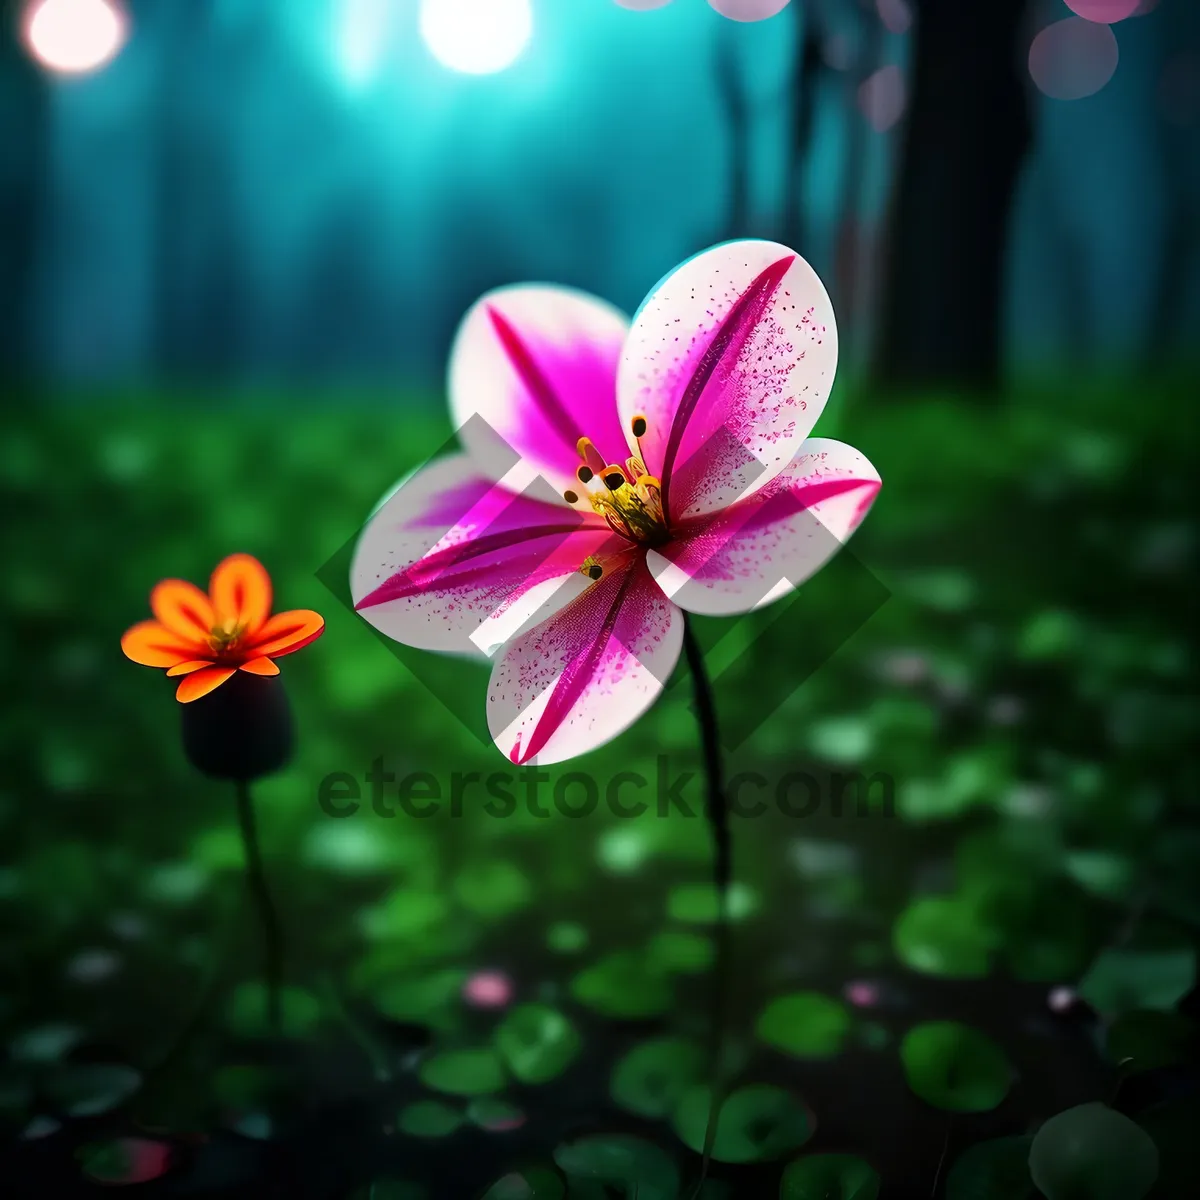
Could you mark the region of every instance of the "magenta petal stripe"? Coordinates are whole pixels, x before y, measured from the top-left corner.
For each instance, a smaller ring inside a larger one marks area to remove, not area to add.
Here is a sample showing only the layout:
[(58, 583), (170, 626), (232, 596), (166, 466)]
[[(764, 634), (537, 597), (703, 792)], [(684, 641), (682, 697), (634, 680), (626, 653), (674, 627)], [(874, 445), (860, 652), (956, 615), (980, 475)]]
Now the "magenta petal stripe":
[(796, 257), (792, 255), (780, 259), (762, 271), (741, 296), (716, 331), (687, 385), (674, 416), (664, 455), (662, 470), (662, 504), (665, 517), (670, 522), (669, 492), (672, 469), (687, 426), (705, 388), (719, 365), (731, 358), (735, 362)]
[(594, 675), (598, 664), (608, 649), (608, 644), (617, 623), (622, 604), (634, 581), (639, 564), (635, 564), (626, 570), (595, 639), (586, 646), (581, 654), (568, 663), (556, 682), (550, 698), (526, 745), (514, 751), (514, 760), (520, 765), (536, 755), (544, 747), (566, 718)]
[[(435, 586), (449, 585), (460, 581), (453, 570), (470, 559), (512, 547), (531, 550), (523, 544), (547, 537), (557, 537), (560, 543), (568, 537), (588, 528), (582, 521), (503, 531), (493, 534), (487, 534), (432, 552), (394, 575), (354, 604), (357, 611), (416, 594)], [(543, 548), (538, 551), (538, 559), (544, 557), (551, 552)]]
[(511, 363), (544, 417), (561, 439), (569, 446), (574, 447), (584, 432), (576, 426), (550, 382), (539, 367), (532, 354), (514, 327), (496, 307), (489, 305), (486, 311), (499, 340)]

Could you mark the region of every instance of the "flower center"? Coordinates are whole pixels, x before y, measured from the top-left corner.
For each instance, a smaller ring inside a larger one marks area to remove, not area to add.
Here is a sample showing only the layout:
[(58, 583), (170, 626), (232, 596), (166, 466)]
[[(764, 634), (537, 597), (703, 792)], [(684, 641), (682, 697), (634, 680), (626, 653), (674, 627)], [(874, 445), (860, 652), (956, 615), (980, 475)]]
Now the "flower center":
[(232, 619), (228, 619), (211, 628), (208, 640), (209, 645), (214, 652), (219, 655), (229, 652), (236, 648), (245, 630), (245, 626)]
[[(569, 490), (563, 496), (572, 506), (587, 504), (616, 532), (630, 541), (647, 546), (660, 546), (671, 539), (663, 516), (660, 479), (647, 474), (641, 453), (629, 457), (624, 464), (607, 464), (588, 438), (582, 436), (577, 444), (581, 462), (576, 473), (581, 491)], [(603, 573), (603, 566), (590, 555), (579, 570), (590, 578), (599, 579)], [(645, 417), (637, 416), (631, 422), (632, 433), (639, 444), (647, 429)]]

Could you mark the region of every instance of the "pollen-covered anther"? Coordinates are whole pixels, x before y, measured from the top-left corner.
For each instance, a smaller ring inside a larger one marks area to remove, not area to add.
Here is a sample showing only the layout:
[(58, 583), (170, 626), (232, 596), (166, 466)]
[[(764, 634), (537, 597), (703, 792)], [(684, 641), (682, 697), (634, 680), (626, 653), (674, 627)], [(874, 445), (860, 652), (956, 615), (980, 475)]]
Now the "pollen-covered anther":
[(609, 465), (605, 467), (602, 477), (604, 484), (608, 487), (610, 491), (617, 491), (629, 482), (623, 470), (619, 466)]

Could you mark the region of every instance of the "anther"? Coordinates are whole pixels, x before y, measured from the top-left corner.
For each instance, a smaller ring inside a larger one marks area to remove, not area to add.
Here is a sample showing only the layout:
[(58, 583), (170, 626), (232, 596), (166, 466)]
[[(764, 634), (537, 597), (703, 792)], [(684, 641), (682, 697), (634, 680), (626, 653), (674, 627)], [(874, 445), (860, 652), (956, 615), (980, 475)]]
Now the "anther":
[(637, 415), (632, 418), (631, 425), (631, 429), (634, 437), (639, 439), (645, 435), (647, 430), (647, 422), (645, 417), (641, 415)]
[(604, 484), (612, 491), (616, 491), (622, 487), (627, 481), (623, 472), (618, 469), (613, 469), (606, 472), (603, 477)]
[(603, 574), (603, 568), (598, 564), (593, 564), (588, 569), (588, 576), (593, 580), (599, 580)]
[(578, 502), (579, 497), (574, 491), (568, 490), (564, 494), (564, 498), (568, 504), (574, 504)]
[(585, 465), (581, 465), (577, 470), (576, 474), (581, 483), (586, 485), (593, 478), (594, 474), (591, 468)]

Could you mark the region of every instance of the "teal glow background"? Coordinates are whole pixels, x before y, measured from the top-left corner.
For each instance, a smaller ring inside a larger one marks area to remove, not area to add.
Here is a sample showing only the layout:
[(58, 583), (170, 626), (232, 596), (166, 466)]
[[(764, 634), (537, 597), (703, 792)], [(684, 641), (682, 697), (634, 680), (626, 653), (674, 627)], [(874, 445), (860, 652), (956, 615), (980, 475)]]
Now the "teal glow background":
[[(1062, 3), (973, 5), (968, 34), (1020, 7), (1014, 72), (1031, 121), (999, 254), (998, 316), (974, 342), (986, 304), (938, 257), (939, 233), (971, 240), (981, 224), (965, 197), (991, 161), (909, 144), (939, 107), (916, 108), (918, 30), (888, 34), (871, 5), (795, 1), (779, 18), (739, 27), (694, 0), (639, 14), (604, 0), (539, 0), (532, 43), (507, 72), (475, 79), (439, 67), (419, 40), (414, 3), (141, 0), (124, 53), (95, 77), (64, 83), (38, 73), (11, 36), (0, 60), (2, 497), (0, 914), (0, 1177), (13, 1195), (92, 1195), (96, 1179), (165, 1169), (153, 1195), (346, 1197), (690, 1197), (698, 1172), (713, 937), (708, 830), (697, 816), (572, 819), (553, 811), (553, 784), (570, 771), (696, 772), (684, 794), (697, 812), (703, 796), (686, 672), (643, 721), (610, 746), (549, 773), (549, 816), (488, 817), (480, 793), (426, 821), (371, 812), (333, 820), (317, 804), (327, 775), (430, 771), (440, 780), (503, 768), (322, 582), (382, 494), (447, 441), (444, 360), (458, 317), (486, 287), (533, 278), (587, 288), (633, 311), (653, 282), (690, 254), (731, 235), (785, 238), (816, 266), (833, 294), (844, 349), (837, 390), (816, 432), (859, 446), (879, 468), (885, 488), (848, 553), (891, 597), (729, 758), (728, 771), (812, 772), (825, 798), (816, 815), (736, 821), (735, 956), (728, 1071), (741, 1097), (705, 1195), (796, 1199), (811, 1155), (853, 1154), (881, 1176), (881, 1196), (1038, 1197), (1026, 1166), (1030, 1138), (1055, 1112), (1108, 1101), (1157, 1144), (1159, 1200), (1195, 1187), (1197, 857), (1195, 738), (1197, 175), (1197, 7), (1171, 0), (1114, 27), (1121, 64), (1098, 95), (1069, 103), (1040, 96), (1021, 63), (1034, 31), (1070, 14)], [(316, 607), (328, 620), (323, 638), (281, 665), (300, 734), (294, 765), (256, 788), (264, 851), (286, 930), (286, 1037), (264, 1028), (256, 920), (245, 899), (233, 797), (183, 760), (172, 683), (123, 659), (118, 642), (165, 575), (199, 582), (232, 550), (255, 553), (273, 574), (278, 607)], [(717, 691), (730, 722), (758, 687), (787, 689), (807, 648), (840, 620), (862, 576), (837, 559), (797, 597), (780, 651)], [(906, 81), (909, 121), (877, 132), (857, 105), (860, 84), (888, 64)], [(887, 775), (894, 803), (840, 814), (829, 800), (832, 772)], [(1122, 1188), (1136, 1153), (1091, 1127), (1091, 1152)], [(501, 1008), (480, 1007), (462, 989), (481, 973), (501, 973), (512, 989)], [(913, 187), (909, 163), (945, 163), (943, 187)], [(911, 1033), (937, 1020), (960, 1023), (948, 1050)], [(940, 29), (949, 0), (919, 0), (916, 14)], [(486, 673), (449, 679), (484, 698)], [(887, 268), (927, 260), (909, 284)], [(895, 350), (915, 330), (918, 362)]]

